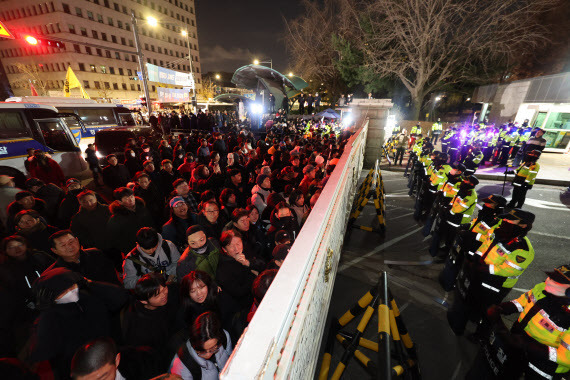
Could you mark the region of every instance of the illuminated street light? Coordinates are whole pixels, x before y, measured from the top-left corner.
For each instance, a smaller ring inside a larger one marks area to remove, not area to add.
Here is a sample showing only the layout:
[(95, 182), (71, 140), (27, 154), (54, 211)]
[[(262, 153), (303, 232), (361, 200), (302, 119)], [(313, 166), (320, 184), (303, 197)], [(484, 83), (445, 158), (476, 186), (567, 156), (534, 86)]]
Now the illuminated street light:
[(439, 96), (435, 98), (435, 101), (437, 101), (441, 100), (441, 97)]
[(259, 60), (256, 59), (252, 62), (256, 65), (259, 65), (260, 61), (259, 63)]
[(181, 33), (181, 35), (185, 37), (188, 36), (188, 32), (186, 30), (182, 30)]
[(291, 77), (293, 77), (294, 76), (293, 72), (289, 72), (288, 76)]
[(252, 103), (251, 105), (251, 109), (252, 113), (256, 114), (260, 114), (263, 112), (263, 108), (262, 104), (258, 103)]
[(218, 74), (216, 74), (215, 78), (216, 80), (220, 80), (221, 78), (222, 77)]
[(148, 24), (153, 27), (156, 27), (158, 24), (158, 20), (156, 18), (152, 17), (148, 17), (147, 20)]

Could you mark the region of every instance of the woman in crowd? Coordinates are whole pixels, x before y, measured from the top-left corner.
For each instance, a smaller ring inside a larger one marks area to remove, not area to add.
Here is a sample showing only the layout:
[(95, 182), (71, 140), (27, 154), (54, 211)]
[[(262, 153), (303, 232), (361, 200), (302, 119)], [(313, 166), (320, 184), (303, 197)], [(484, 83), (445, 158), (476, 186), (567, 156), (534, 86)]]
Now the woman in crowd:
[(42, 251), (48, 254), (52, 255), (51, 247), (48, 240), (52, 234), (59, 230), (55, 227), (47, 224), (37, 211), (33, 210), (23, 210), (18, 213), (15, 218), (16, 230), (17, 235), (25, 237), (29, 243), (30, 247), (37, 250)]

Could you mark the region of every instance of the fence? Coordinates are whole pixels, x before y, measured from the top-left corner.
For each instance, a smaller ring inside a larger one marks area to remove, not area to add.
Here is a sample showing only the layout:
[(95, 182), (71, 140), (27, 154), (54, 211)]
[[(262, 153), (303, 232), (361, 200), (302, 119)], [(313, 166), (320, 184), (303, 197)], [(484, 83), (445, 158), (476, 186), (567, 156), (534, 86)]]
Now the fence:
[(248, 327), (238, 342), (230, 359), (221, 373), (221, 380), (252, 379), (308, 379), (313, 377), (316, 365), (332, 291), (345, 230), (363, 163), (369, 121), (365, 121), (359, 130), (349, 140), (343, 154), (269, 290)]

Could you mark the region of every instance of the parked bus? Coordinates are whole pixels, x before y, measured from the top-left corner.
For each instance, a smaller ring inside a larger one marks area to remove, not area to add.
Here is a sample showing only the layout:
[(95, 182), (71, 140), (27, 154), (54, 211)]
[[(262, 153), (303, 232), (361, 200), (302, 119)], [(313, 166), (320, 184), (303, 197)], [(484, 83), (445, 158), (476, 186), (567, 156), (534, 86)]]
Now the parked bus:
[(6, 102), (14, 102), (35, 103), (55, 107), (60, 113), (77, 114), (83, 123), (85, 130), (72, 118), (67, 119), (66, 121), (82, 151), (86, 149), (87, 145), (94, 142), (94, 138), (97, 131), (109, 128), (124, 127), (133, 127), (137, 125), (130, 109), (121, 105), (109, 103), (97, 103), (95, 100), (87, 99), (60, 97), (26, 96), (24, 97), (14, 97), (6, 99)]
[(76, 115), (59, 113), (56, 107), (31, 103), (6, 103), (0, 103), (0, 174), (5, 174), (15, 178), (17, 185), (22, 186), (27, 174), (24, 163), (27, 157), (27, 149), (39, 149), (50, 154), (51, 158), (58, 162), (66, 176), (73, 176), (89, 168), (82, 156), (79, 144), (68, 124), (76, 124), (81, 131), (82, 135), (87, 133), (87, 129)]

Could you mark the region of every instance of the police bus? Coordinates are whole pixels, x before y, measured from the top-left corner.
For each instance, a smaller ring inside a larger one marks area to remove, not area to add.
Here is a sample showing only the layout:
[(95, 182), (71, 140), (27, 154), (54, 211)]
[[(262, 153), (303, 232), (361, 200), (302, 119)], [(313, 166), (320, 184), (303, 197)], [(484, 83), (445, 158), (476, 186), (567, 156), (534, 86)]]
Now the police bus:
[(80, 125), (74, 118), (67, 118), (66, 121), (82, 152), (85, 150), (88, 144), (93, 143), (96, 132), (103, 129), (121, 127), (132, 127), (137, 125), (130, 109), (121, 105), (106, 103), (98, 103), (94, 100), (77, 98), (61, 97), (26, 96), (24, 97), (14, 97), (6, 99), (6, 102), (22, 103), (35, 103), (55, 107), (60, 113), (73, 114), (78, 115), (84, 125)]
[(0, 173), (15, 177), (17, 185), (22, 186), (26, 178), (26, 172), (24, 163), (29, 149), (38, 149), (50, 154), (51, 158), (58, 162), (66, 176), (73, 176), (89, 168), (82, 156), (78, 141), (69, 125), (77, 125), (82, 134), (87, 134), (87, 129), (75, 114), (67, 113), (61, 113), (53, 106), (30, 103), (21, 103), (5, 102), (0, 104)]

